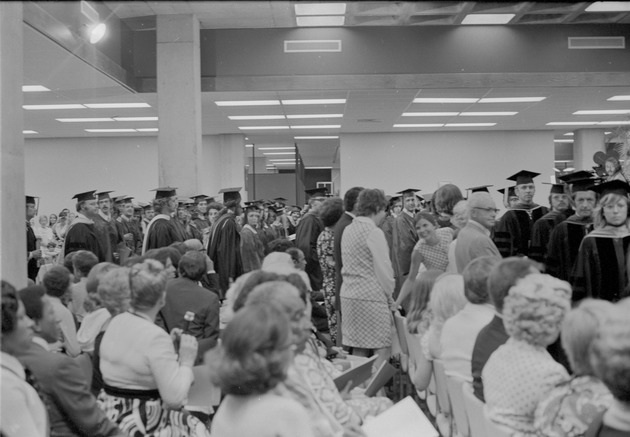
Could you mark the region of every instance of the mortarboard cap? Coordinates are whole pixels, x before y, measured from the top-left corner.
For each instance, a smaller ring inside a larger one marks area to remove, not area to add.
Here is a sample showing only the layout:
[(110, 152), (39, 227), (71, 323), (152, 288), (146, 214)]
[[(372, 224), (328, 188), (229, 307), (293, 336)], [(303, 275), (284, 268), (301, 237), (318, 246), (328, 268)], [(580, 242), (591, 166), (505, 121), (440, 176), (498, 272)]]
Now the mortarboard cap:
[(550, 194), (566, 194), (566, 184), (555, 184), (544, 182), (542, 183), (546, 185), (551, 185)]
[(421, 191), (420, 189), (410, 188), (406, 188), (408, 189), (404, 189), (396, 193), (397, 194), (403, 195), (403, 196), (411, 194), (415, 194), (417, 192)]
[(77, 200), (77, 202), (81, 202), (89, 200), (94, 200), (95, 198), (95, 194), (96, 190), (92, 190), (92, 191), (85, 192), (74, 195), (72, 198)]
[(274, 198), (273, 200), (278, 203), (285, 203), (288, 199), (281, 197), (276, 197), (278, 198)]
[(466, 188), (467, 193), (469, 190), (471, 193), (480, 192), (489, 192), (488, 188), (494, 186), (492, 185), (481, 185), (483, 186), (479, 186), (468, 188)]
[(557, 178), (561, 180), (570, 185), (572, 193), (583, 191), (592, 191), (591, 187), (599, 180), (593, 178), (592, 172), (588, 171), (582, 170), (563, 175)]
[(585, 179), (592, 178), (593, 174), (591, 171), (579, 170), (580, 171), (575, 171), (558, 177), (558, 180), (559, 179), (568, 184), (574, 183), (575, 180), (580, 180)]
[(114, 203), (118, 203), (116, 204), (122, 203), (126, 201), (130, 201), (134, 199), (132, 196), (128, 196), (124, 195), (125, 196), (119, 196), (115, 198)]
[(36, 204), (36, 200), (37, 196), (31, 196), (27, 195), (25, 196), (26, 202), (24, 203), (29, 204)]
[(209, 197), (207, 195), (203, 194), (197, 194), (199, 195), (191, 196), (191, 199), (193, 199), (194, 203), (198, 203), (203, 200), (205, 200), (207, 201)]
[(176, 196), (176, 189), (178, 189), (174, 187), (170, 187), (166, 186), (168, 187), (162, 187), (151, 190), (156, 192), (155, 199), (159, 199), (168, 198)]
[(315, 188), (304, 190), (306, 194), (307, 194), (311, 197), (323, 197), (328, 193), (328, 189), (325, 187), (317, 187), (319, 188)]
[(618, 180), (612, 180), (612, 181), (601, 183), (602, 184), (592, 186), (592, 190), (600, 194), (601, 197), (607, 194), (618, 194), (627, 197), (630, 191), (630, 185), (626, 182)]
[(507, 180), (511, 180), (517, 183), (514, 185), (519, 185), (533, 183), (533, 178), (541, 174), (539, 173), (533, 172), (525, 170), (522, 170), (507, 178)]
[(235, 201), (239, 203), (240, 203), (241, 199), (240, 191), (243, 187), (232, 187), (230, 188), (226, 188), (219, 190), (219, 194), (223, 194), (223, 203), (226, 203), (230, 201)]
[(97, 192), (96, 195), (98, 200), (102, 200), (109, 199), (111, 200), (109, 193), (111, 193), (114, 191), (104, 191), (100, 192)]

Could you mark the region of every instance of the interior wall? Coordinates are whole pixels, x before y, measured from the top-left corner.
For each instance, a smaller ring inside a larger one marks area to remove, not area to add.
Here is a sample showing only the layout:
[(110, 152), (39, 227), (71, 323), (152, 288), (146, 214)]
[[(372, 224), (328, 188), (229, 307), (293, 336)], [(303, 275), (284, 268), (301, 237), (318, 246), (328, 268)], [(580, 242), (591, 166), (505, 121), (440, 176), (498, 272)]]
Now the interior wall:
[(537, 190), (534, 201), (546, 206), (549, 187), (540, 182), (549, 182), (553, 172), (554, 148), (553, 131), (497, 131), (493, 132), (447, 132), (364, 134), (348, 134), (341, 137), (340, 157), (341, 179), (341, 196), (349, 188), (356, 186), (380, 188), (390, 195), (406, 188), (419, 188), (425, 193), (433, 193), (442, 183), (454, 183), (466, 194), (465, 188), (483, 185), (494, 185), (490, 190), (497, 203), (497, 207), (502, 208), (501, 197), (495, 190), (514, 184), (504, 179), (522, 169), (542, 173), (536, 180)]

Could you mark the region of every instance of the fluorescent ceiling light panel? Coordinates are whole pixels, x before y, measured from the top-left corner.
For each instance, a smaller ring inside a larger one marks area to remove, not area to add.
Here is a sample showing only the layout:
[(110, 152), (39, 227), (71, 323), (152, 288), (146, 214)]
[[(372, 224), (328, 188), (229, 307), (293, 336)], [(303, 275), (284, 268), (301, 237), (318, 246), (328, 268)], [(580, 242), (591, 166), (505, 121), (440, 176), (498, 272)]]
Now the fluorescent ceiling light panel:
[(297, 16), (330, 15), (344, 15), (346, 11), (346, 3), (306, 3), (304, 4), (295, 4), (295, 13)]
[(85, 109), (85, 106), (78, 104), (43, 104), (41, 105), (23, 105), (23, 109), (30, 110), (50, 110), (61, 109), (59, 110), (68, 109)]
[(546, 99), (546, 97), (504, 97), (500, 98), (481, 98), (478, 103), (522, 103), (535, 102), (539, 102)]
[(616, 95), (618, 96), (614, 96), (607, 99), (609, 101), (630, 101), (630, 95)]
[(605, 115), (630, 114), (630, 109), (621, 109), (619, 110), (580, 110), (573, 113), (573, 115)]
[(341, 15), (336, 16), (300, 16), (296, 17), (296, 23), (298, 26), (309, 27), (340, 26), (343, 26), (345, 23), (345, 16)]
[(423, 128), (438, 127), (442, 127), (445, 125), (443, 124), (394, 124), (393, 127), (396, 128)]
[(242, 127), (238, 127), (239, 129), (244, 130), (273, 130), (275, 129), (280, 130), (285, 129), (289, 129), (289, 127), (287, 126), (244, 126)]
[(341, 125), (301, 125), (297, 126), (291, 126), (291, 129), (336, 129), (341, 128)]
[(603, 121), (597, 124), (602, 125), (628, 125), (630, 124), (630, 120), (626, 120), (622, 121)]
[(449, 123), (445, 124), (445, 127), (491, 127), (496, 125), (498, 123)]
[(313, 167), (305, 167), (305, 169), (332, 169), (332, 167), (330, 166), (317, 166)]
[(136, 130), (134, 129), (85, 129), (86, 132), (95, 133), (121, 133), (136, 132)]
[(515, 16), (515, 14), (469, 14), (463, 19), (461, 24), (466, 25), (495, 25), (506, 24), (510, 22)]
[(309, 105), (314, 104), (312, 105), (319, 104), (325, 105), (332, 104), (345, 104), (347, 99), (289, 99), (287, 100), (282, 100), (282, 105)]
[(630, 11), (630, 2), (626, 1), (597, 1), (599, 2), (594, 2), (585, 9), (585, 12), (619, 12)]
[(265, 156), (272, 155), (295, 155), (295, 152), (263, 152), (263, 153)]
[(87, 107), (93, 109), (114, 109), (135, 108), (144, 108), (151, 107), (149, 104), (141, 102), (137, 103), (87, 103), (83, 105)]
[(36, 134), (39, 132), (32, 130), (23, 130), (23, 134)]
[(149, 116), (151, 117), (114, 117), (114, 120), (119, 121), (158, 121), (158, 117), (154, 116)]
[(295, 162), (295, 158), (277, 158), (275, 159), (269, 159), (270, 162)]
[(307, 119), (338, 118), (342, 118), (344, 114), (299, 114), (295, 115), (287, 115), (286, 118), (289, 119)]
[(292, 146), (290, 147), (259, 147), (258, 150), (293, 150), (296, 148)]
[(401, 115), (404, 117), (412, 117), (433, 116), (456, 116), (460, 113), (458, 112), (406, 112)]
[(280, 105), (279, 100), (256, 100), (254, 101), (217, 101), (214, 103), (218, 106), (275, 106)]
[(57, 118), (56, 120), (60, 122), (69, 123), (94, 122), (110, 122), (115, 120), (111, 118)]
[(574, 125), (594, 125), (598, 124), (598, 122), (584, 121), (573, 121), (569, 122), (550, 122), (546, 123), (546, 125), (551, 126)]
[(512, 116), (518, 114), (518, 112), (506, 111), (502, 111), (498, 112), (462, 112), (458, 115), (463, 116)]
[(160, 129), (156, 128), (137, 128), (136, 130), (139, 132), (156, 132)]
[(413, 103), (475, 103), (479, 100), (476, 98), (414, 98)]
[(245, 147), (248, 148), (252, 148), (255, 146), (252, 144), (245, 144)]
[(268, 120), (285, 119), (285, 115), (254, 115), (250, 116), (229, 116), (227, 117), (231, 120)]
[(338, 136), (294, 136), (294, 139), (337, 139), (340, 137)]
[(554, 139), (554, 143), (573, 143), (574, 141), (575, 140), (569, 139)]
[(574, 136), (574, 133), (572, 132), (567, 132), (569, 133), (565, 133), (564, 136)]
[(25, 92), (46, 92), (51, 90), (41, 85), (25, 85), (23, 86), (22, 87), (22, 91)]

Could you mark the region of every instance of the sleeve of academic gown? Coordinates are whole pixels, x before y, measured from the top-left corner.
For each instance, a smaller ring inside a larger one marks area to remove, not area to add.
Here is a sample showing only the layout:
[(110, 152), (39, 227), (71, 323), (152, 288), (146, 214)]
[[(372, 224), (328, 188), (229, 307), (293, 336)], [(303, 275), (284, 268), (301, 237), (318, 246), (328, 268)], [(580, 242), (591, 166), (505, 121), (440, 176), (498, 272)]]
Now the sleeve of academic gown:
[(551, 232), (553, 229), (553, 221), (539, 219), (533, 224), (532, 231), (531, 242), (528, 256), (533, 259), (539, 262), (543, 262), (546, 255), (547, 244), (550, 238)]
[(175, 237), (173, 226), (167, 222), (169, 220), (161, 219), (155, 221), (150, 228), (147, 238), (147, 251), (151, 249), (164, 247), (168, 246), (174, 242), (179, 240)]
[(599, 271), (598, 266), (600, 261), (596, 249), (596, 238), (590, 238), (586, 237), (581, 243), (576, 261), (571, 274), (570, 282), (573, 288), (572, 301), (576, 302), (588, 297), (598, 297), (593, 295), (594, 286), (598, 281)]
[(557, 226), (552, 230), (547, 247), (547, 253), (545, 259), (546, 273), (563, 280), (569, 280), (569, 276), (572, 266), (565, 266), (569, 258), (566, 252), (568, 245), (566, 240), (568, 237), (566, 230), (568, 228), (561, 226)]
[(494, 230), (494, 242), (500, 253), (503, 258), (515, 255), (518, 246), (515, 235), (516, 235), (515, 227), (517, 227), (518, 223), (514, 214), (509, 211), (507, 211), (496, 224)]
[(367, 245), (373, 257), (374, 271), (376, 275), (378, 282), (389, 297), (391, 299), (395, 283), (393, 275), (393, 269), (388, 254), (388, 248), (384, 233), (381, 229), (375, 228), (369, 235), (367, 241)]

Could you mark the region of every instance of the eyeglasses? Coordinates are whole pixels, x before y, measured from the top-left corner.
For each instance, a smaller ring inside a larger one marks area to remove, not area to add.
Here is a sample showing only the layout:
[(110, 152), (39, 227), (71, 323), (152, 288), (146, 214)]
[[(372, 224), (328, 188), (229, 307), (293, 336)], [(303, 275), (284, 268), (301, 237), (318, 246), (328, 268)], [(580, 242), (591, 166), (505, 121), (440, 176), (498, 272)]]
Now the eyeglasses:
[(491, 212), (498, 213), (500, 209), (488, 207), (487, 208), (477, 207), (473, 207), (473, 209), (476, 209), (481, 210), (487, 212)]

